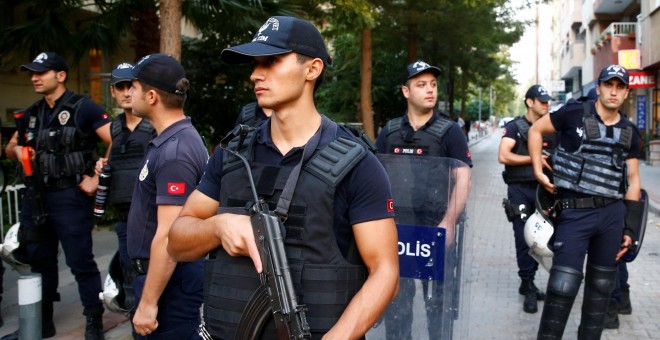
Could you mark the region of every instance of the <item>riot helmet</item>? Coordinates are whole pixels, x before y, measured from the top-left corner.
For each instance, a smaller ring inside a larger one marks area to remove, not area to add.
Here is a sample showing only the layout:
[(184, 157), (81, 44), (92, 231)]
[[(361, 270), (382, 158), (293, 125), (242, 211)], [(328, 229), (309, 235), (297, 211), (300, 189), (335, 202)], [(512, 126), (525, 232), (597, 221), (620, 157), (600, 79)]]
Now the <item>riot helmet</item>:
[(0, 253), (2, 259), (20, 273), (28, 273), (30, 270), (25, 249), (21, 247), (19, 234), (21, 234), (20, 223), (14, 223), (7, 232)]
[(542, 257), (552, 257), (554, 254), (551, 248), (550, 243), (554, 234), (554, 227), (552, 221), (555, 214), (555, 196), (548, 192), (539, 184), (536, 191), (535, 211), (526, 221), (524, 229), (524, 237), (527, 244), (530, 248), (530, 252)]
[(108, 273), (105, 279), (103, 292), (99, 292), (99, 298), (107, 309), (113, 312), (122, 314), (129, 315), (130, 311), (126, 309), (124, 304), (125, 296), (123, 285), (124, 278), (122, 269), (120, 263), (119, 253), (116, 251), (109, 265)]

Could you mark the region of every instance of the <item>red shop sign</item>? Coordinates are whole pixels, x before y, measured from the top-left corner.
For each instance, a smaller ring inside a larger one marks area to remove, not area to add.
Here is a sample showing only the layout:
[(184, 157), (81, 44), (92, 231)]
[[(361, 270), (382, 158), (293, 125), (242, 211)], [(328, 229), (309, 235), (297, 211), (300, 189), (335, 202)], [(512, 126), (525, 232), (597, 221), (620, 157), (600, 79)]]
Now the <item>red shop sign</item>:
[(642, 72), (629, 72), (629, 88), (652, 88), (656, 86), (656, 75), (652, 73)]

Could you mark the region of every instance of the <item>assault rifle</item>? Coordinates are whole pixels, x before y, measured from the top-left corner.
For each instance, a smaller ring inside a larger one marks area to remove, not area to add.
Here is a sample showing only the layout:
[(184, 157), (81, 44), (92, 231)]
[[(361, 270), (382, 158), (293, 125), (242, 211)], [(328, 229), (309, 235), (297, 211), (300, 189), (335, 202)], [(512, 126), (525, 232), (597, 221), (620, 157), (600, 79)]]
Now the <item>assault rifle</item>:
[[(279, 339), (310, 339), (311, 335), (305, 314), (306, 306), (298, 303), (286, 255), (282, 234), (284, 227), (280, 219), (270, 212), (268, 205), (263, 199), (259, 199), (249, 164), (239, 151), (246, 137), (254, 128), (244, 125), (239, 125), (221, 140), (220, 147), (237, 157), (242, 161), (247, 171), (254, 202), (249, 211), (255, 240), (257, 245), (263, 268), (260, 278), (261, 286), (253, 295), (248, 303), (239, 323), (236, 335), (236, 339), (254, 339), (259, 335), (268, 321), (271, 314), (274, 318)], [(239, 137), (237, 145), (233, 148), (228, 143), (236, 137)]]
[(21, 161), (23, 169), (23, 180), (26, 188), (27, 194), (31, 204), (33, 222), (37, 226), (42, 225), (46, 220), (47, 215), (41, 192), (38, 185), (38, 179), (35, 179), (31, 157), (34, 149), (29, 146), (23, 146), (22, 148)]

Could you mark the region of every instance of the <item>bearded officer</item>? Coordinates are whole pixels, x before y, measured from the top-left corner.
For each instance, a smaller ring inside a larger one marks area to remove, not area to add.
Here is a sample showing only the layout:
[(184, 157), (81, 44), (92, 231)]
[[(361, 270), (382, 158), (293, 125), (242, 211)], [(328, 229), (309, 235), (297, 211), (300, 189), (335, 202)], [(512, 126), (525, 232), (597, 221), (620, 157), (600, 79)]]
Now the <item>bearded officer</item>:
[[(630, 217), (635, 214), (626, 215), (626, 211), (634, 211), (639, 205), (641, 183), (637, 158), (641, 156), (641, 139), (638, 129), (619, 111), (629, 93), (629, 78), (627, 70), (618, 65), (610, 65), (601, 70), (596, 88), (598, 95), (598, 101), (577, 102), (568, 104), (557, 111), (538, 120), (529, 131), (529, 149), (536, 178), (547, 191), (557, 193), (559, 214), (556, 219), (555, 238), (552, 247), (554, 258), (548, 282), (547, 295), (537, 337), (545, 339), (561, 339), (570, 311), (582, 281), (585, 256), (587, 260), (581, 322), (578, 331), (578, 339), (600, 339), (611, 292), (615, 287), (616, 262), (632, 243)], [(543, 172), (542, 135), (560, 131), (560, 143), (553, 157), (553, 183)]]

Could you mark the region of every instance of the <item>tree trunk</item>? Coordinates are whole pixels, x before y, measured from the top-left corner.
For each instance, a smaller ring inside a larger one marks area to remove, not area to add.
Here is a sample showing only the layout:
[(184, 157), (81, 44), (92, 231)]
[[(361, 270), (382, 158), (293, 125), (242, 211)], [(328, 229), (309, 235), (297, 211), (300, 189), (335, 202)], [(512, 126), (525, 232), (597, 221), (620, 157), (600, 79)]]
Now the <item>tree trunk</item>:
[(160, 0), (160, 24), (161, 28), (160, 32), (161, 36), (160, 41), (160, 52), (166, 54), (172, 55), (175, 59), (180, 60), (181, 54), (181, 34), (182, 0)]
[(361, 78), (360, 103), (363, 129), (368, 136), (373, 140), (375, 140), (375, 131), (373, 122), (371, 89), (372, 85), (372, 55), (371, 28), (366, 28), (362, 30), (361, 38), (361, 62), (360, 66)]

